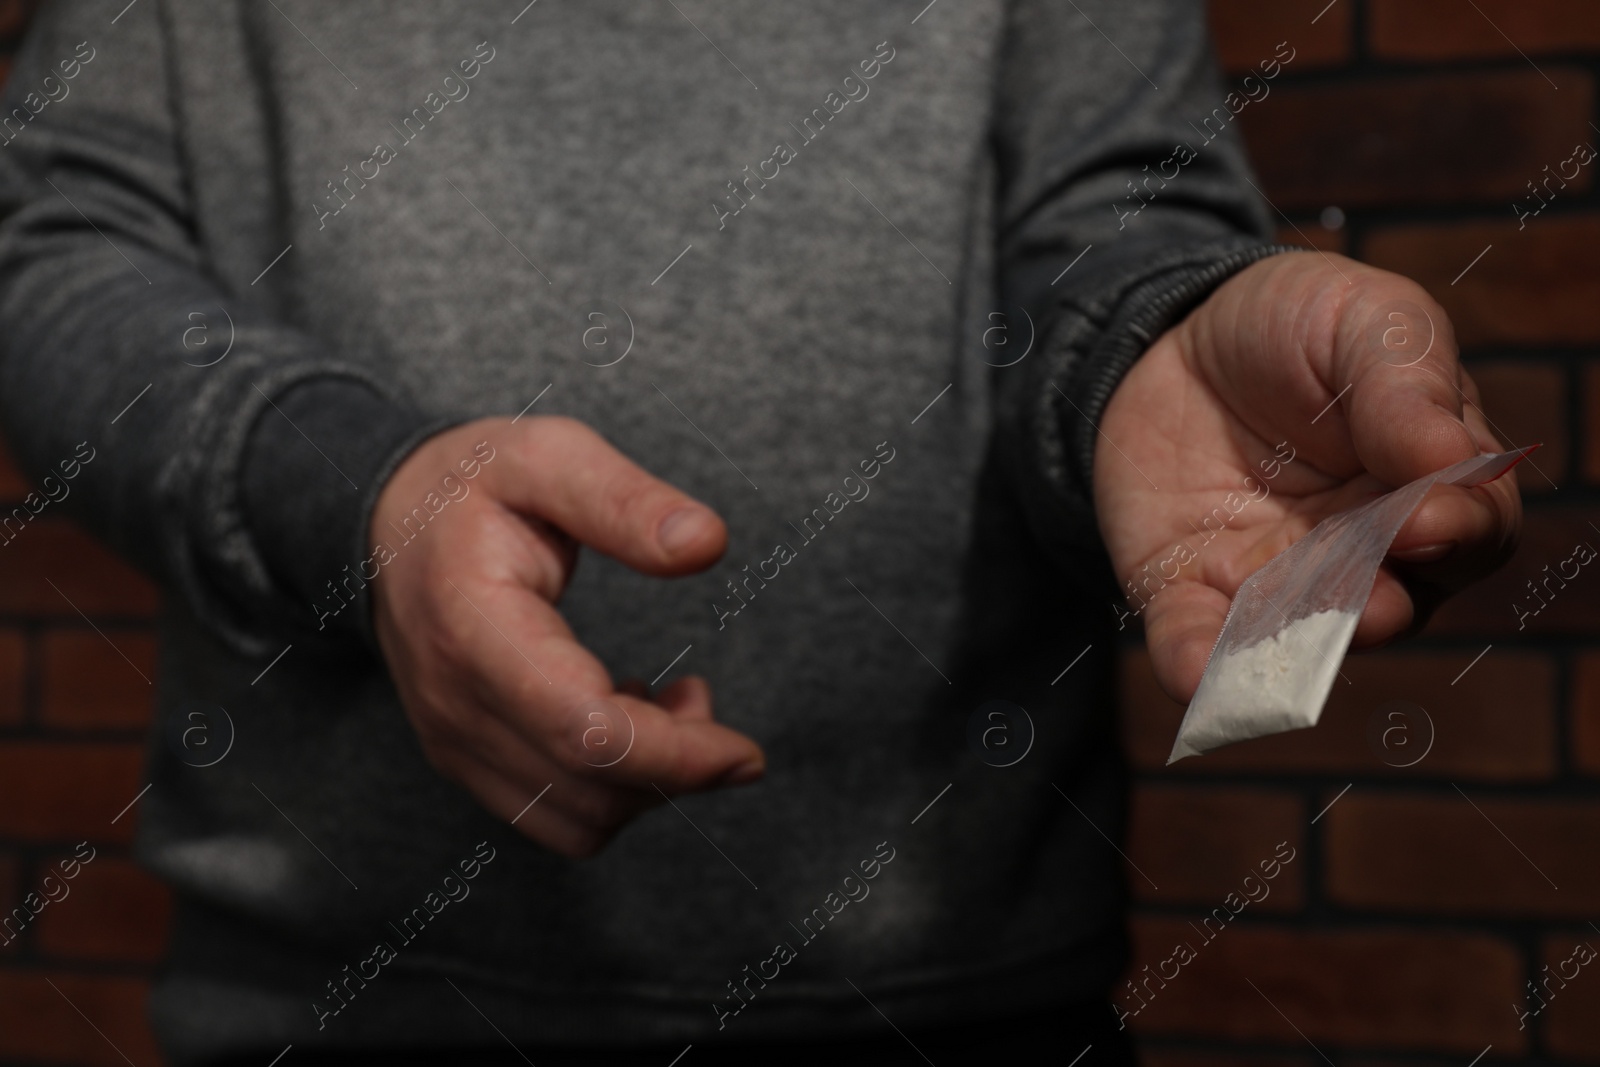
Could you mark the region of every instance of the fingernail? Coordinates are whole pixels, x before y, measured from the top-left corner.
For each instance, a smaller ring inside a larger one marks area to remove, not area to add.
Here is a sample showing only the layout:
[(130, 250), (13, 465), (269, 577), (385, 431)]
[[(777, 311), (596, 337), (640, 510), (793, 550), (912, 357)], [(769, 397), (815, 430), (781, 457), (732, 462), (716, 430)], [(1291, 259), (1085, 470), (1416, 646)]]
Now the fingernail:
[(669, 555), (676, 555), (686, 550), (705, 535), (713, 520), (709, 511), (703, 507), (695, 505), (686, 505), (672, 512), (662, 521), (658, 529), (658, 542)]
[(1391, 553), (1393, 558), (1406, 562), (1433, 562), (1443, 558), (1451, 553), (1456, 547), (1456, 542), (1451, 541), (1429, 544)]
[(738, 766), (726, 774), (719, 780), (719, 784), (726, 786), (749, 784), (761, 778), (764, 773), (764, 761), (757, 759), (753, 759)]

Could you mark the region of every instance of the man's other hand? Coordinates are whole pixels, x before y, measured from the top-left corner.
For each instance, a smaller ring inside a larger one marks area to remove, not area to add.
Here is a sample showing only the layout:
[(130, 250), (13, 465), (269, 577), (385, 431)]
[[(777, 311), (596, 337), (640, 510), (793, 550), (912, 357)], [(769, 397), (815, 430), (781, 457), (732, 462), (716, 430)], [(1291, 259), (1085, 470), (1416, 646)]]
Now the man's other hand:
[(438, 434), (410, 454), (383, 488), (372, 518), (372, 541), (396, 544), (406, 520), (447, 473), (462, 478), (458, 465), (484, 440), (495, 450), (459, 503), (451, 503), (423, 534), (399, 547), (373, 584), (373, 625), (404, 705), (430, 763), (527, 836), (568, 857), (588, 856), (600, 850), (627, 821), (668, 795), (754, 781), (764, 772), (764, 754), (751, 739), (713, 721), (710, 689), (704, 679), (687, 676), (652, 697), (641, 682), (617, 686), (603, 664), (581, 644), (556, 608), (584, 545), (648, 575), (668, 577), (702, 571), (726, 549), (726, 528), (715, 512), (645, 472), (584, 424), (561, 417), (533, 417), (519, 422), (486, 418)]

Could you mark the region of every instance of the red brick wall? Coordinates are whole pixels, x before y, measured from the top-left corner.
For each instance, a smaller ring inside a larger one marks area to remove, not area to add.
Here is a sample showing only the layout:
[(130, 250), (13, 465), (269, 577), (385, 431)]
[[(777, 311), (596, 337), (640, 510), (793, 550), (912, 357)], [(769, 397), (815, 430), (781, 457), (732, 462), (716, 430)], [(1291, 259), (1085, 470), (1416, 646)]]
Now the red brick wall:
[[(1529, 526), (1524, 545), (1503, 573), (1446, 608), (1416, 643), (1351, 659), (1319, 726), (1162, 768), (1182, 711), (1155, 690), (1138, 648), (1125, 651), (1124, 734), (1138, 775), (1130, 845), (1139, 980), (1187, 941), (1197, 955), (1131, 1019), (1152, 1066), (1323, 1064), (1466, 1064), (1492, 1044), (1483, 1061), (1600, 1062), (1600, 968), (1583, 968), (1523, 1030), (1512, 1007), (1547, 962), (1555, 969), (1581, 939), (1600, 940), (1600, 676), (1600, 575), (1581, 575), (1519, 633), (1513, 605), (1528, 579), (1569, 556), (1576, 541), (1600, 542), (1600, 366), (1600, 213), (1591, 164), (1521, 231), (1511, 206), (1580, 143), (1600, 144), (1596, 106), (1600, 5), (1589, 0), (1273, 0), (1211, 0), (1213, 22), (1227, 67), (1242, 75), (1287, 39), (1298, 53), (1264, 99), (1239, 115), (1266, 192), (1279, 209), (1283, 239), (1333, 249), (1416, 278), (1450, 311), (1489, 418), (1512, 444), (1545, 443), (1522, 477)], [(1432, 750), (1411, 768), (1389, 767), (1367, 731), (1392, 700), (1423, 707), (1436, 729)], [(1298, 852), (1261, 899), (1208, 941), (1193, 928), (1285, 840)], [(1330, 206), (1345, 216), (1337, 230), (1320, 224)]]
[[(1418, 277), (1452, 313), (1491, 420), (1511, 443), (1545, 442), (1524, 479), (1530, 532), (1507, 571), (1442, 612), (1423, 639), (1397, 651), (1354, 658), (1318, 729), (1247, 744), (1163, 770), (1181, 710), (1155, 691), (1136, 648), (1125, 652), (1124, 732), (1138, 778), (1129, 852), (1137, 901), (1135, 978), (1144, 979), (1184, 941), (1196, 952), (1169, 983), (1149, 980), (1148, 1006), (1131, 1019), (1153, 1067), (1300, 1064), (1460, 1064), (1521, 1058), (1600, 1063), (1600, 967), (1581, 970), (1522, 1031), (1511, 1006), (1546, 963), (1554, 970), (1585, 936), (1600, 946), (1600, 666), (1600, 578), (1584, 574), (1520, 633), (1511, 606), (1520, 587), (1600, 524), (1600, 335), (1600, 204), (1592, 192), (1592, 165), (1521, 231), (1510, 204), (1580, 141), (1596, 142), (1595, 76), (1600, 60), (1600, 6), (1593, 0), (1334, 0), (1212, 0), (1213, 18), (1227, 66), (1243, 73), (1288, 40), (1297, 53), (1266, 98), (1240, 116), (1268, 196), (1293, 219), (1284, 239), (1335, 249)], [(0, 915), (85, 839), (99, 851), (61, 902), (49, 904), (15, 944), (0, 946), (0, 1064), (86, 1064), (159, 1063), (141, 1013), (148, 976), (164, 942), (169, 904), (163, 890), (126, 860), (137, 808), (116, 817), (144, 785), (139, 765), (154, 676), (153, 589), (71, 527), (41, 519), (0, 552)], [(1437, 732), (1427, 756), (1408, 769), (1388, 766), (1368, 727), (1394, 700), (1425, 708)], [(1283, 843), (1296, 850), (1260, 899), (1208, 942), (1195, 927)], [(0, 0), (0, 80), (27, 4)], [(27, 488), (0, 456), (0, 503), (17, 501)], [(1343, 211), (1340, 228), (1321, 225), (1327, 207)]]
[[(127, 852), (138, 810), (122, 813), (144, 787), (141, 766), (155, 671), (155, 644), (151, 624), (158, 598), (151, 585), (70, 525), (41, 517), (0, 548), (0, 917), (21, 904), (39, 911), (17, 938), (14, 926), (0, 933), (0, 1062), (124, 1063), (114, 1048), (83, 1021), (86, 1016), (137, 1063), (158, 1061), (142, 1016), (147, 974), (163, 952), (169, 906), (165, 889), (130, 863)], [(7, 510), (28, 491), (6, 457), (0, 453), (0, 506)], [(85, 840), (95, 855), (60, 891), (61, 880), (43, 881)]]

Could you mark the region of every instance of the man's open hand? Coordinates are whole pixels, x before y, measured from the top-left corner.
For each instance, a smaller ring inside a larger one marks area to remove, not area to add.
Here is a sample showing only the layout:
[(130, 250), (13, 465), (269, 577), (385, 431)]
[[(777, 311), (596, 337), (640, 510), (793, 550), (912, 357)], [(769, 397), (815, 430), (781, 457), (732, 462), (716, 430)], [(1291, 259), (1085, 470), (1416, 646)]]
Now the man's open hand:
[[(1237, 274), (1147, 352), (1113, 393), (1102, 417), (1094, 464), (1094, 496), (1100, 527), (1120, 581), (1134, 580), (1155, 675), (1168, 694), (1185, 703), (1193, 695), (1234, 594), (1247, 577), (1325, 517), (1479, 452), (1503, 450), (1477, 407), (1477, 389), (1460, 367), (1452, 329), (1442, 309), (1412, 281), (1340, 257), (1298, 252), (1270, 257)], [(1355, 646), (1371, 646), (1420, 627), (1439, 600), (1504, 563), (1514, 549), (1522, 515), (1514, 474), (1475, 488), (1436, 486), (1397, 536), (1355, 633)], [(1181, 541), (1194, 553), (1173, 552)]]
[[(640, 469), (589, 428), (568, 418), (538, 417), (522, 420), (484, 419), (438, 434), (409, 456), (384, 487), (372, 517), (372, 538), (398, 547), (373, 584), (374, 626), (405, 708), (431, 764), (529, 837), (566, 856), (596, 853), (629, 819), (671, 794), (753, 781), (764, 772), (764, 756), (752, 739), (713, 722), (710, 689), (701, 677), (683, 678), (651, 699), (641, 682), (615, 686), (604, 665), (582, 646), (555, 607), (585, 544), (649, 575), (667, 577), (700, 571), (714, 563), (726, 548), (726, 529), (714, 512)], [(495, 450), (459, 503), (451, 503), (422, 535), (398, 548), (405, 520), (439, 485), (484, 440)]]

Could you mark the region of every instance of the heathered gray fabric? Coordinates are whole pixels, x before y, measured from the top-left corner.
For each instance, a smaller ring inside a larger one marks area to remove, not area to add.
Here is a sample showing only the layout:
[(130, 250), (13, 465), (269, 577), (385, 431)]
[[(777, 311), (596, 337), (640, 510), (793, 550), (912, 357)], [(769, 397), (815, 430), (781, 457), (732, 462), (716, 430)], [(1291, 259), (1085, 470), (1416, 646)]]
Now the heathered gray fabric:
[[(1231, 135), (1215, 141), (1122, 230), (1113, 204), (1223, 99), (1207, 53), (1201, 5), (1173, 0), (858, 4), (580, 3), (245, 3), (99, 0), (48, 5), (10, 79), (5, 114), (85, 40), (96, 57), (0, 151), (0, 416), (25, 468), (42, 472), (86, 439), (99, 450), (65, 507), (167, 588), (151, 791), (138, 804), (140, 856), (180, 891), (179, 929), (153, 1011), (173, 1057), (336, 1045), (495, 1043), (477, 1008), (515, 1040), (595, 1043), (877, 1032), (883, 1019), (848, 982), (903, 1028), (1103, 996), (1122, 958), (1120, 859), (1123, 782), (1111, 722), (1112, 596), (1086, 496), (1096, 416), (1138, 349), (1229, 273), (1272, 249)], [(712, 680), (719, 717), (766, 746), (768, 777), (749, 789), (688, 797), (640, 818), (598, 859), (567, 862), (525, 841), (428, 769), (354, 604), (319, 632), (310, 599), (358, 557), (371, 500), (405, 452), (443, 424), (516, 412), (542, 394), (534, 412), (573, 415), (728, 519), (728, 557), (705, 575), (665, 583), (586, 557), (562, 610), (617, 677), (696, 671)], [(1038, 737), (1015, 767), (988, 767), (966, 744), (969, 715), (995, 697), (1026, 707)], [(168, 741), (193, 699), (224, 705), (238, 733), (226, 760), (196, 769)], [(405, 945), (392, 930), (481, 841), (496, 851), (470, 892)], [(884, 842), (895, 852), (869, 894), (803, 945), (795, 926)], [(890, 453), (866, 499), (848, 505), (810, 542), (793, 529), (863, 460)], [(629, 357), (609, 368), (580, 342), (598, 298), (625, 309), (637, 332)], [(784, 940), (799, 952), (719, 1036), (713, 1005)], [(385, 938), (399, 954), (320, 1030), (313, 1003)], [(720, 629), (714, 603), (779, 541), (798, 557)], [(891, 57), (812, 141), (795, 127), (809, 114), (874, 54)], [(488, 63), (408, 141), (399, 124), (475, 52)], [(736, 216), (714, 206), (781, 143), (794, 155)], [(336, 215), (315, 205), (380, 142), (395, 152)], [(233, 347), (222, 361), (182, 343), (194, 312)], [(1027, 359), (982, 343), (1002, 312), (1018, 346), (1030, 331), (1038, 334)]]

